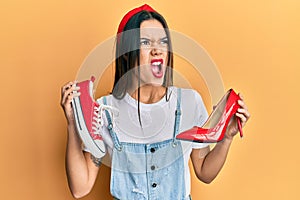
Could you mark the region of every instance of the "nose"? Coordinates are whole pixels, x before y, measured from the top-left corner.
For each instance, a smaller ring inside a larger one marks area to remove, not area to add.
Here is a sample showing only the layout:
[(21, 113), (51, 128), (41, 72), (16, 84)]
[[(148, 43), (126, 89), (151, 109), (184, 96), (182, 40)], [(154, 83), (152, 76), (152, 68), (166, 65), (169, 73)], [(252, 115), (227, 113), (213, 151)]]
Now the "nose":
[(160, 45), (153, 45), (152, 49), (151, 50), (151, 54), (154, 55), (158, 55), (162, 54), (162, 49), (158, 46)]

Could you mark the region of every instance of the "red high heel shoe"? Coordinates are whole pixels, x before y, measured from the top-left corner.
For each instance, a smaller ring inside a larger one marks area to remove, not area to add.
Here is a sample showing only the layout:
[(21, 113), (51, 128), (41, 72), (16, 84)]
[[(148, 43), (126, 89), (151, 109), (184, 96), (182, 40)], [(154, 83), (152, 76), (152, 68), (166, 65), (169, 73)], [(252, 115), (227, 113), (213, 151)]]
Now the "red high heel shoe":
[[(210, 143), (217, 142), (221, 141), (224, 137), (228, 124), (231, 118), (236, 112), (239, 107), (240, 107), (237, 102), (240, 98), (234, 91), (233, 89), (230, 89), (223, 97), (211, 114), (203, 126), (204, 127), (198, 127), (196, 126), (177, 135), (176, 138), (180, 140), (184, 140), (202, 143)], [(240, 137), (243, 137), (242, 127), (241, 125), (240, 118), (236, 118), (237, 120), (238, 128), (240, 133)]]

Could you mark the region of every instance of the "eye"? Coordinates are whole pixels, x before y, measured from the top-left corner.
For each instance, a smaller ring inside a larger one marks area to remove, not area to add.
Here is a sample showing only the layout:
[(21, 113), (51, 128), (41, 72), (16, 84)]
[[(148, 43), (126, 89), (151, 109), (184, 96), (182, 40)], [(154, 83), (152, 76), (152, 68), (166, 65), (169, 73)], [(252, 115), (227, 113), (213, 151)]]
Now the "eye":
[(143, 39), (141, 40), (140, 41), (140, 45), (146, 46), (150, 46), (150, 41), (148, 40)]
[(160, 40), (160, 44), (164, 45), (168, 45), (168, 40), (169, 39), (165, 38)]

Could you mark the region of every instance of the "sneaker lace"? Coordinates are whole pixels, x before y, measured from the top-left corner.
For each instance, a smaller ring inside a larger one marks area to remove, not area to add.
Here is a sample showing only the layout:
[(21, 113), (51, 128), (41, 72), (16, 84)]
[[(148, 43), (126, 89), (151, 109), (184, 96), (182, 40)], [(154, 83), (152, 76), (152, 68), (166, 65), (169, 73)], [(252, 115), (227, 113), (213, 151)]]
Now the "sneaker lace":
[(104, 121), (102, 117), (104, 111), (106, 110), (111, 113), (110, 114), (112, 119), (112, 122), (113, 126), (115, 122), (114, 119), (114, 112), (118, 110), (117, 109), (111, 106), (100, 104), (101, 105), (94, 106), (93, 118), (92, 125), (92, 129), (94, 133), (95, 134), (100, 135), (102, 126), (103, 128), (104, 122)]

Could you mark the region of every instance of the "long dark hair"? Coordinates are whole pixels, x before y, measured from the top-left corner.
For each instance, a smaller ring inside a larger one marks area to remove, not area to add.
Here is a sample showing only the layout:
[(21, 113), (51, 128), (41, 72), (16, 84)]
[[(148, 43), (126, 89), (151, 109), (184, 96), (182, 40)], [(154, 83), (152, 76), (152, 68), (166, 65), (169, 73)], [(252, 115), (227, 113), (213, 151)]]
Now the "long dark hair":
[[(130, 75), (132, 73), (125, 74), (135, 67), (137, 62), (138, 68), (138, 73), (140, 66), (140, 26), (143, 21), (147, 20), (156, 19), (161, 23), (165, 30), (168, 40), (168, 56), (167, 67), (164, 78), (163, 86), (167, 87), (166, 88), (166, 95), (168, 86), (173, 85), (173, 75), (172, 71), (173, 65), (173, 59), (172, 46), (171, 42), (169, 29), (165, 19), (159, 13), (155, 12), (141, 11), (130, 18), (130, 19), (126, 24), (122, 33), (118, 35), (116, 43), (115, 77), (114, 81), (113, 90), (113, 96), (118, 99), (122, 99), (125, 95), (128, 89), (131, 85), (131, 81), (132, 79)], [(138, 90), (138, 101), (139, 99), (139, 90), (140, 84)], [(120, 84), (119, 82), (122, 77), (122, 81)]]
[(173, 85), (173, 58), (172, 47), (169, 29), (165, 19), (159, 13), (146, 11), (144, 10), (132, 16), (127, 23), (124, 28), (123, 32), (118, 35), (117, 36), (116, 46), (115, 77), (113, 89), (113, 96), (118, 99), (122, 99), (126, 94), (132, 83), (132, 73), (127, 73), (135, 67), (137, 62), (138, 72), (138, 114), (140, 126), (142, 127), (142, 124), (140, 114), (140, 49), (140, 26), (143, 21), (148, 20), (155, 19), (159, 21), (163, 26), (167, 36), (168, 42), (168, 57), (167, 66), (164, 77), (163, 86), (166, 88), (165, 95), (167, 101), (169, 100), (168, 93), (168, 87)]

